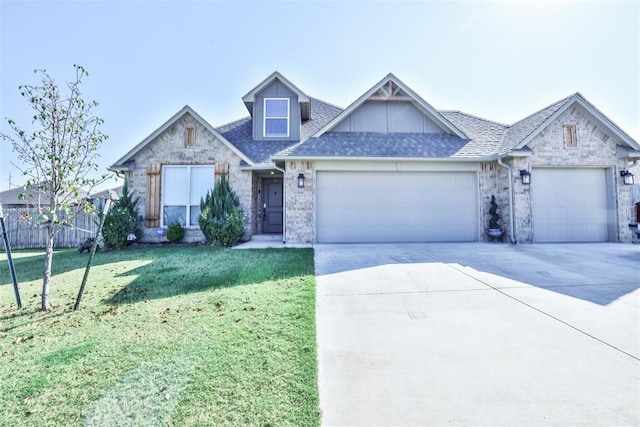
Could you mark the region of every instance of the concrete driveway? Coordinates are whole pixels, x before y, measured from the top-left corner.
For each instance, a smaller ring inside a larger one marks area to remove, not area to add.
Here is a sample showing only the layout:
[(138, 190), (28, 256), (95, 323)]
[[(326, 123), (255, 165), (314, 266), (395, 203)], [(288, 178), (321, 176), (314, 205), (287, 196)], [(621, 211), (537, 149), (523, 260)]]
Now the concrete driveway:
[(516, 245), (478, 244), (332, 245), (315, 245), (320, 405), (323, 425), (608, 425), (640, 425), (640, 246), (618, 244)]

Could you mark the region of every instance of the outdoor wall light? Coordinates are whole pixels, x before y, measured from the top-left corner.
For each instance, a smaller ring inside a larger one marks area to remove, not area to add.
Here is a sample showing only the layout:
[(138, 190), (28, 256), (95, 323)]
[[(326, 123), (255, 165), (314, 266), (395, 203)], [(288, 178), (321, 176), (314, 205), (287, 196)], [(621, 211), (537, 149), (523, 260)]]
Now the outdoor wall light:
[(627, 170), (621, 170), (620, 172), (620, 176), (623, 177), (623, 181), (625, 185), (633, 185), (634, 183), (634, 174), (630, 172)]
[(521, 170), (519, 171), (522, 182), (522, 184), (527, 185), (529, 185), (531, 181), (531, 179), (530, 172), (526, 170)]
[(304, 174), (300, 173), (297, 178), (297, 184), (299, 188), (303, 188), (305, 183), (305, 178)]

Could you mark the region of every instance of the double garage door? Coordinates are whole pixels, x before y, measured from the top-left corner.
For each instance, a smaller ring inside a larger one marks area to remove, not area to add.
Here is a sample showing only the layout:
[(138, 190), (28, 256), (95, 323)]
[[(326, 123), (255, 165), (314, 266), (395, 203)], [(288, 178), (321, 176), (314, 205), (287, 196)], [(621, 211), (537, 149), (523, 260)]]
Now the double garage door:
[(317, 176), (316, 203), (317, 209), (317, 240), (322, 243), (374, 242), (461, 242), (478, 240), (477, 174), (473, 172), (368, 172), (318, 171)]
[(615, 210), (609, 200), (607, 189), (607, 170), (602, 168), (539, 168), (532, 171), (532, 182), (531, 186), (532, 196), (533, 230), (533, 238), (535, 242), (603, 242), (609, 240), (610, 226), (613, 222), (609, 217)]

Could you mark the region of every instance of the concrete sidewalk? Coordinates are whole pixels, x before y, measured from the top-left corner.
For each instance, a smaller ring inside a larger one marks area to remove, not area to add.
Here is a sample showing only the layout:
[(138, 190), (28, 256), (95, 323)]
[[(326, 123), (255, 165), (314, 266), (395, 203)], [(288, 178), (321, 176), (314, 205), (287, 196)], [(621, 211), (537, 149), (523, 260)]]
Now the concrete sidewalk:
[(411, 245), (315, 245), (317, 285), (317, 323), (320, 401), (324, 425), (640, 425), (640, 246), (612, 244), (572, 245), (417, 244)]

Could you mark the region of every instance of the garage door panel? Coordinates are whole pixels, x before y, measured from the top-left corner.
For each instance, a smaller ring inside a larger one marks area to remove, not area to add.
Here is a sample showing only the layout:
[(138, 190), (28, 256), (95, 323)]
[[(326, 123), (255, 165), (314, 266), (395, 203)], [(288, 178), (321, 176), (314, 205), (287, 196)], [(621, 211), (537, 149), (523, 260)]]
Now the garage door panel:
[(418, 172), (322, 172), (317, 173), (317, 229), (319, 242), (415, 242), (438, 241), (477, 241), (476, 177), (474, 173)]
[[(608, 240), (608, 224), (606, 178), (605, 169), (585, 168), (569, 168), (547, 169), (541, 168), (534, 171), (535, 180), (532, 185), (533, 225), (534, 238), (535, 242), (599, 242)], [(580, 191), (587, 187), (589, 191)]]

